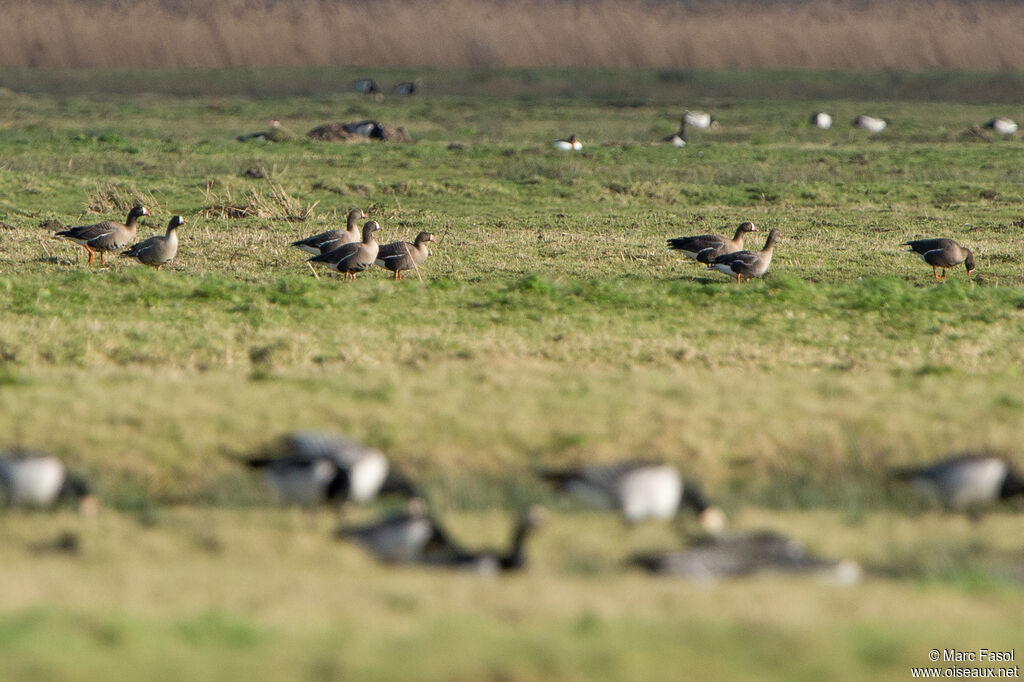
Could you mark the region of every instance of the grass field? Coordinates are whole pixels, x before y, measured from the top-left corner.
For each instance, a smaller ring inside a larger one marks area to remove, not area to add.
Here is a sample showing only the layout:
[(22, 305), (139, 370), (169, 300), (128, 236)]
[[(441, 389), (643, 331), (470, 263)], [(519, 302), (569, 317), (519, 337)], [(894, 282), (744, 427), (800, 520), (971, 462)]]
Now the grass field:
[[(1019, 501), (975, 523), (929, 509), (886, 480), (886, 468), (968, 449), (1006, 453), (1017, 462), (1024, 415), (1020, 339), (1024, 330), (1024, 148), (1019, 141), (962, 136), (995, 114), (1021, 118), (1012, 100), (979, 105), (944, 89), (941, 101), (711, 97), (672, 102), (657, 96), (451, 95), (371, 100), (352, 94), (237, 96), (111, 95), (81, 74), (83, 95), (3, 92), (0, 104), (0, 443), (52, 450), (90, 478), (107, 504), (99, 519), (13, 512), (0, 518), (0, 677), (7, 679), (744, 679), (906, 679), (932, 648), (1012, 648), (1024, 638)], [(331, 538), (335, 515), (272, 508), (259, 484), (231, 459), (295, 427), (336, 429), (384, 449), (424, 484), (437, 511), (468, 544), (501, 544), (516, 509), (540, 501), (554, 512), (532, 545), (532, 570), (500, 581), (381, 567)], [(652, 579), (621, 567), (630, 550), (679, 547), (679, 527), (626, 528), (551, 495), (532, 476), (534, 468), (635, 456), (666, 459), (700, 480), (738, 528), (777, 528), (827, 555), (853, 558), (869, 571), (865, 583), (847, 588), (782, 577), (707, 585)], [(439, 240), (420, 274), (396, 283), (377, 270), (350, 284), (327, 272), (317, 281), (289, 241), (337, 225), (353, 205), (370, 209), (386, 242), (430, 229)], [(81, 248), (51, 239), (52, 226), (121, 218), (137, 198), (153, 212), (139, 237), (162, 231), (171, 214), (184, 215), (179, 257), (160, 272), (114, 257), (107, 268), (87, 267)], [(783, 233), (768, 278), (740, 286), (665, 251), (666, 237), (730, 230), (742, 220)], [(303, 138), (317, 124), (367, 117), (407, 128), (417, 143), (336, 145)], [(979, 267), (972, 277), (958, 267), (943, 284), (899, 243), (926, 236), (951, 236), (974, 249)], [(714, 111), (719, 128), (694, 132), (684, 150), (650, 143), (675, 130), (684, 106)], [(272, 144), (238, 143), (234, 136), (264, 128), (278, 118), (295, 138)], [(847, 125), (859, 112), (885, 116), (891, 127), (874, 137)], [(65, 530), (79, 535), (81, 551), (73, 557), (47, 550)], [(580, 155), (557, 153), (549, 141), (575, 132), (587, 145)], [(265, 205), (264, 217), (226, 218), (224, 205)], [(805, 119), (819, 107), (835, 115), (833, 131), (811, 129)], [(883, 90), (888, 75), (850, 79)]]

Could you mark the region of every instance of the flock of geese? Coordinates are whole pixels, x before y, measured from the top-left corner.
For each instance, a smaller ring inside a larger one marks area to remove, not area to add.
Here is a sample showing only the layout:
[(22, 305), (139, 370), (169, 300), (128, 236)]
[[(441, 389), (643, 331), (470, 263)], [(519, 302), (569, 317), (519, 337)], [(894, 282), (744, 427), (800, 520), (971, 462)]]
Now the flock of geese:
[[(549, 514), (540, 506), (529, 506), (516, 520), (507, 549), (467, 548), (432, 514), (421, 490), (380, 451), (339, 434), (319, 431), (299, 431), (286, 434), (254, 455), (236, 459), (238, 464), (262, 473), (265, 484), (279, 504), (307, 507), (367, 504), (387, 494), (406, 497), (405, 507), (366, 524), (343, 524), (335, 533), (337, 539), (355, 544), (385, 564), (407, 564), (491, 574), (522, 569), (527, 563), (526, 544), (530, 533), (542, 525)], [(696, 481), (683, 478), (677, 467), (661, 462), (634, 460), (559, 470), (538, 470), (537, 475), (557, 490), (571, 495), (591, 506), (616, 512), (630, 526), (647, 521), (668, 521), (684, 509), (695, 513), (705, 534), (684, 548), (632, 555), (625, 563), (654, 573), (696, 579), (727, 578), (767, 572), (816, 575), (844, 583), (858, 580), (862, 571), (855, 562), (822, 557), (807, 551), (801, 544), (776, 531), (739, 532), (726, 530), (726, 515), (706, 498)], [(989, 455), (961, 455), (921, 468), (894, 469), (892, 477), (908, 483), (949, 511), (976, 514), (1002, 500), (1024, 494), (1024, 480), (1006, 459)], [(100, 505), (86, 481), (68, 471), (59, 457), (30, 451), (18, 450), (0, 453), (0, 506), (36, 509), (76, 502), (82, 514), (96, 514)]]

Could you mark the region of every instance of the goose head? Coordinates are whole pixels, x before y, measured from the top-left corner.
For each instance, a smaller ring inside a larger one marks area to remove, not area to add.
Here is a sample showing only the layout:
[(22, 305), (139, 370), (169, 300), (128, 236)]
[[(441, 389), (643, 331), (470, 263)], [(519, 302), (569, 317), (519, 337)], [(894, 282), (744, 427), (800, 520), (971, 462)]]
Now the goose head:
[(421, 231), (417, 236), (414, 243), (418, 247), (428, 242), (436, 242), (433, 234), (425, 231)]
[(141, 217), (150, 215), (149, 211), (142, 205), (136, 205), (128, 212), (127, 224), (132, 224), (136, 220)]
[(969, 249), (964, 249), (966, 252), (966, 257), (964, 263), (966, 269), (969, 276), (974, 270), (975, 268), (975, 260), (973, 252)]
[(378, 222), (372, 220), (365, 223), (363, 227), (363, 241), (368, 242), (372, 240), (374, 232), (380, 230), (381, 228)]
[(179, 215), (176, 215), (171, 218), (168, 224), (168, 231), (172, 231), (185, 224), (183, 217)]

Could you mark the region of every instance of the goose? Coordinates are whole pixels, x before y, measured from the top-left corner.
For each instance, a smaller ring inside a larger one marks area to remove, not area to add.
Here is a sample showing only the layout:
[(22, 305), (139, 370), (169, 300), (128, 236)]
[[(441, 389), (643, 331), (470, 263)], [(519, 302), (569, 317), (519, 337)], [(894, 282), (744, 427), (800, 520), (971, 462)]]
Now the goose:
[(361, 237), (358, 221), (367, 217), (364, 211), (354, 207), (347, 213), (347, 226), (345, 230), (332, 229), (291, 243), (291, 245), (307, 253), (318, 255), (328, 252), (345, 244), (359, 241)]
[(240, 135), (236, 139), (241, 142), (251, 141), (258, 142), (276, 142), (285, 140), (291, 136), (284, 128), (279, 120), (271, 120), (269, 130)]
[(437, 552), (446, 553), (453, 545), (437, 522), (429, 515), (425, 501), (420, 498), (411, 498), (404, 511), (392, 514), (379, 521), (363, 525), (342, 527), (336, 533), (337, 538), (355, 543), (384, 563), (409, 563), (423, 561), (425, 555)]
[(682, 551), (643, 553), (632, 556), (627, 563), (658, 575), (681, 577), (696, 580), (741, 577), (767, 572), (819, 575), (841, 584), (850, 584), (860, 579), (861, 569), (856, 563), (848, 560), (840, 561), (818, 557), (807, 552), (800, 543), (774, 531), (759, 531), (751, 533), (723, 535), (707, 538)]
[(558, 139), (554, 141), (554, 145), (557, 149), (565, 151), (578, 151), (582, 150), (582, 145), (574, 133), (573, 135), (566, 139)]
[(920, 468), (901, 468), (893, 471), (894, 478), (910, 483), (919, 493), (936, 501), (949, 510), (971, 512), (1014, 496), (1024, 495), (1024, 478), (1008, 461), (1000, 457), (984, 455), (961, 455)]
[(686, 129), (686, 118), (681, 119), (679, 131), (661, 139), (662, 143), (667, 143), (677, 147), (681, 147), (686, 146), (687, 142)]
[(342, 123), (342, 129), (347, 133), (375, 139), (383, 139), (383, 127), (378, 121), (366, 119), (361, 121), (349, 123)]
[(94, 515), (98, 509), (98, 501), (83, 478), (69, 472), (62, 461), (55, 456), (24, 450), (16, 450), (0, 454), (0, 506), (34, 508), (50, 507), (63, 501), (77, 502), (79, 511), (86, 515)]
[[(933, 277), (937, 279), (946, 280), (946, 270), (963, 262), (969, 276), (975, 269), (975, 260), (972, 251), (951, 239), (943, 238), (937, 239), (925, 239), (908, 241), (901, 244), (910, 247), (909, 251), (913, 252), (920, 256), (925, 262), (933, 267)], [(942, 275), (937, 274), (937, 268), (942, 268)]]
[(373, 94), (379, 92), (378, 84), (371, 78), (356, 79), (352, 84), (352, 88), (357, 92), (364, 94)]
[(529, 534), (544, 522), (546, 515), (542, 507), (533, 506), (521, 515), (515, 524), (509, 548), (505, 551), (491, 550), (468, 551), (450, 541), (442, 542), (437, 541), (445, 535), (441, 532), (434, 538), (435, 542), (422, 553), (422, 563), (430, 565), (474, 572), (479, 574), (492, 575), (502, 572), (520, 570), (526, 566), (526, 557), (525, 544)]
[(826, 130), (831, 128), (833, 120), (829, 114), (819, 111), (811, 115), (810, 119), (810, 123), (820, 129)]
[(415, 79), (417, 80), (404, 82), (395, 85), (392, 91), (395, 96), (409, 96), (415, 94), (421, 82), (420, 79)]
[(716, 257), (708, 266), (708, 270), (714, 269), (727, 275), (735, 276), (737, 284), (741, 282), (743, 278), (761, 277), (766, 274), (771, 263), (774, 246), (780, 235), (778, 229), (772, 229), (762, 250), (758, 252), (746, 251), (737, 251)]
[(109, 251), (115, 251), (125, 248), (136, 238), (137, 230), (137, 218), (150, 215), (148, 211), (144, 206), (136, 205), (129, 212), (125, 224), (107, 221), (90, 225), (73, 227), (55, 233), (54, 237), (70, 240), (82, 246), (88, 254), (88, 265), (92, 264), (96, 253), (100, 253), (101, 265), (105, 265), (105, 253)]
[(733, 237), (729, 238), (712, 234), (667, 239), (669, 249), (682, 251), (685, 256), (709, 265), (718, 256), (737, 251), (743, 248), (745, 234), (757, 231), (757, 227), (750, 222), (743, 222), (737, 228)]
[(701, 525), (710, 532), (717, 532), (724, 527), (725, 517), (719, 508), (710, 506), (694, 482), (684, 482), (678, 470), (672, 465), (636, 460), (606, 465), (593, 465), (577, 469), (539, 472), (542, 478), (555, 485), (557, 489), (568, 493), (596, 507), (618, 510), (628, 525), (646, 519), (664, 520), (672, 518), (681, 506), (688, 506), (698, 513)]
[(369, 221), (364, 224), (361, 241), (345, 244), (324, 254), (310, 258), (309, 261), (325, 263), (331, 268), (343, 273), (346, 280), (351, 276), (354, 281), (358, 273), (365, 270), (375, 263), (379, 250), (379, 245), (375, 239), (373, 233), (381, 228), (377, 221)]
[(854, 119), (853, 126), (866, 130), (871, 133), (878, 133), (885, 129), (887, 125), (887, 121), (883, 119), (866, 115), (860, 115)]
[(175, 258), (178, 248), (177, 228), (184, 225), (184, 220), (179, 214), (171, 218), (164, 236), (154, 236), (134, 245), (120, 254), (123, 257), (132, 257), (144, 264), (160, 270), (162, 266)]
[(430, 254), (426, 243), (436, 241), (431, 233), (423, 231), (416, 236), (415, 243), (411, 244), (405, 241), (394, 242), (380, 247), (375, 263), (394, 272), (396, 280), (401, 280), (403, 271), (416, 268), (424, 262)]
[(700, 111), (684, 111), (683, 123), (692, 127), (702, 129), (709, 128), (716, 120), (708, 113)]
[(992, 130), (999, 135), (1008, 136), (1012, 135), (1017, 132), (1018, 126), (1016, 122), (1008, 118), (1002, 117), (992, 118), (981, 127)]

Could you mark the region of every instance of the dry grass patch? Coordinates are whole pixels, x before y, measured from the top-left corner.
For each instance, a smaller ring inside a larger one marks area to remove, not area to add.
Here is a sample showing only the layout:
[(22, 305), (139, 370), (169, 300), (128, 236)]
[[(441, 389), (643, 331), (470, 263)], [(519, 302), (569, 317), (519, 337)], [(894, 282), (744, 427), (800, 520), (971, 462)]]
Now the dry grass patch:
[(152, 213), (159, 213), (163, 210), (161, 204), (152, 195), (141, 191), (134, 187), (120, 183), (111, 183), (98, 187), (95, 193), (90, 196), (85, 205), (85, 210), (89, 213), (108, 215), (114, 213), (125, 213), (138, 204), (144, 206)]
[(256, 218), (296, 222), (302, 222), (312, 219), (315, 215), (315, 208), (319, 201), (309, 204), (305, 204), (295, 199), (279, 184), (268, 182), (269, 189), (265, 192), (257, 188), (247, 188), (237, 202), (228, 187), (222, 195), (217, 193), (210, 184), (206, 185), (204, 203), (201, 214), (204, 218), (234, 219), (241, 218)]

